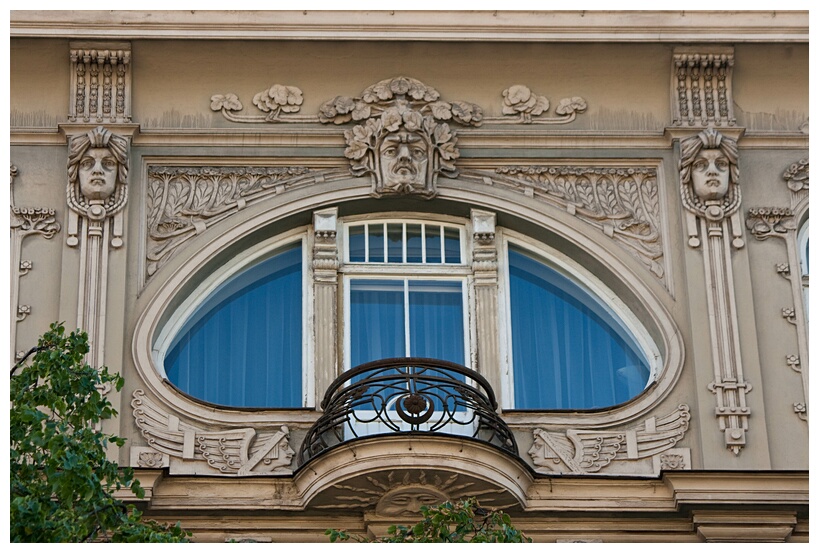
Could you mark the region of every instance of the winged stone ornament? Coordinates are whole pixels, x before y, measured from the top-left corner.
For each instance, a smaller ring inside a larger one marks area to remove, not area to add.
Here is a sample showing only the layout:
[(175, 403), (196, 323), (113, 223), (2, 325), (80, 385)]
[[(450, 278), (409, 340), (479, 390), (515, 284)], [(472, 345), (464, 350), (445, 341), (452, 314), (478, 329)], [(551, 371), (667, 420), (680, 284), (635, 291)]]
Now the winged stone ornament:
[(150, 447), (169, 456), (188, 461), (204, 461), (210, 466), (224, 474), (233, 474), (238, 476), (289, 473), (289, 468), (294, 452), (289, 445), (289, 428), (282, 425), (278, 431), (273, 429), (256, 431), (252, 428), (243, 428), (220, 431), (211, 431), (183, 422), (174, 415), (167, 413), (146, 397), (143, 390), (136, 390), (131, 404), (136, 425)]
[(675, 411), (663, 417), (651, 417), (640, 425), (630, 429), (605, 431), (570, 429), (564, 433), (547, 431), (542, 429), (534, 429), (534, 442), (529, 454), (536, 466), (548, 472), (585, 474), (598, 472), (614, 461), (626, 461), (647, 458), (671, 448), (682, 439), (689, 426), (690, 412), (688, 405), (679, 405)]

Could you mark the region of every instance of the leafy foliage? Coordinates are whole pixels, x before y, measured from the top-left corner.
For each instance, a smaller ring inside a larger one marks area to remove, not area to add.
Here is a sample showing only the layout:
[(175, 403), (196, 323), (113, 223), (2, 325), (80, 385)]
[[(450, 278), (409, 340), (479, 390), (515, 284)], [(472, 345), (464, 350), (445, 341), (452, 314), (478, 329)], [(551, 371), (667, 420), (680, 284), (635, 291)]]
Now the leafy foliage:
[(124, 380), (117, 374), (111, 374), (106, 367), (97, 370), (84, 363), (83, 357), (89, 350), (87, 333), (76, 331), (66, 336), (63, 325), (54, 323), (40, 339), (33, 360), (17, 375), (11, 375), (10, 446), (10, 535), (13, 542), (174, 542), (185, 541), (189, 534), (177, 525), (170, 527), (144, 519), (138, 510), (113, 497), (115, 490), (128, 488), (140, 499), (145, 493), (130, 468), (122, 468), (107, 458), (106, 450), (111, 444), (121, 447), (125, 440), (115, 435), (106, 435), (98, 429), (100, 421), (114, 417), (118, 414), (100, 390), (109, 387), (121, 389)]
[(474, 497), (453, 502), (448, 501), (436, 506), (422, 506), (420, 510), (424, 519), (411, 527), (395, 525), (389, 527), (387, 536), (370, 540), (339, 530), (330, 529), (325, 532), (332, 542), (353, 540), (358, 542), (391, 543), (530, 543), (531, 539), (526, 537), (522, 532), (515, 529), (508, 514), (491, 509), (482, 508)]

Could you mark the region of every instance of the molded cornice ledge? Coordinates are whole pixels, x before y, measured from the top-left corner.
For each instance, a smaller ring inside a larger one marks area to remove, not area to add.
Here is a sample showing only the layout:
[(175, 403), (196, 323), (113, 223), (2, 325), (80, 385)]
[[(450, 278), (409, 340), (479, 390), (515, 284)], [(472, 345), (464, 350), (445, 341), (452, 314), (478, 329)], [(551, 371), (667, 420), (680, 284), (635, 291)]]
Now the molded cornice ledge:
[(744, 506), (801, 505), (807, 507), (809, 495), (809, 480), (807, 471), (683, 471), (663, 473), (663, 480), (673, 491), (676, 508), (686, 505), (735, 505), (740, 504)]
[(10, 37), (115, 38), (119, 40), (146, 38), (187, 39), (350, 40), (496, 41), (535, 42), (565, 41), (582, 42), (673, 42), (724, 43), (747, 42), (809, 42), (808, 11), (561, 11), (557, 12), (493, 11), (122, 11), (11, 11), (10, 16)]

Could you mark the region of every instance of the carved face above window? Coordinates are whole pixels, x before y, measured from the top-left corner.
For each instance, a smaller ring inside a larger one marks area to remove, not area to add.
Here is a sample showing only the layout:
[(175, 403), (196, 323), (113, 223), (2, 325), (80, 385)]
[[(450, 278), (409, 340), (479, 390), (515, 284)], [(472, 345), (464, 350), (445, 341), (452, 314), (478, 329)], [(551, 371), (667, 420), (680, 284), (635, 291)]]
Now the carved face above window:
[(113, 194), (116, 186), (118, 163), (116, 159), (108, 148), (89, 148), (80, 161), (78, 173), (81, 193), (89, 200), (105, 200)]
[(692, 164), (691, 178), (695, 194), (702, 200), (720, 200), (728, 193), (730, 170), (730, 162), (720, 149), (703, 149), (699, 153)]
[(429, 153), (429, 149), (426, 139), (417, 133), (403, 131), (385, 136), (379, 148), (379, 153), (382, 183), (384, 189), (398, 193), (409, 193), (416, 189), (424, 190), (426, 182)]

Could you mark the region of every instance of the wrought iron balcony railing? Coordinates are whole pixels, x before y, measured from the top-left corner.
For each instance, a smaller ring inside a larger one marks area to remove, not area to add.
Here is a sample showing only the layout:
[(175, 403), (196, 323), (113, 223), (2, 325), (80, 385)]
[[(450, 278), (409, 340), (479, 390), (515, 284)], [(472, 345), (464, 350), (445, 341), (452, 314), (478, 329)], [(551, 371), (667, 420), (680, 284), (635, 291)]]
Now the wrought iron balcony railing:
[(484, 377), (472, 370), (460, 365), (442, 360), (412, 357), (387, 359), (366, 363), (347, 371), (334, 381), (328, 389), (321, 404), (324, 413), (310, 429), (299, 451), (298, 462), (300, 466), (337, 445), (359, 437), (399, 433), (433, 433), (465, 436), (479, 440), (516, 455), (518, 451), (513, 434), (496, 412), (497, 404), (493, 391)]

